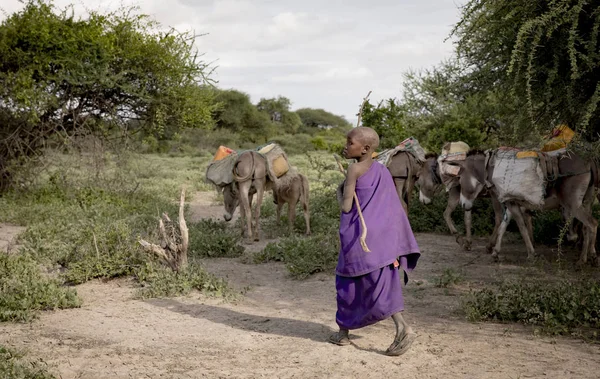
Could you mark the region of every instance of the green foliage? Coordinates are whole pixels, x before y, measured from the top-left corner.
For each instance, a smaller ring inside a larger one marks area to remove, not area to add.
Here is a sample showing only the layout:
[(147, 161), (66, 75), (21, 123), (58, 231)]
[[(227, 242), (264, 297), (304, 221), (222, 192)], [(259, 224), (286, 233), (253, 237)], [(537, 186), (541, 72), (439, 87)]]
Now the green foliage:
[(28, 0), (22, 10), (9, 16), (0, 25), (0, 96), (3, 100), (0, 106), (0, 138), (6, 141), (1, 160), (3, 165), (9, 161), (37, 155), (49, 140), (61, 144), (69, 141), (68, 136), (91, 133), (101, 136), (121, 137), (125, 133), (142, 129), (149, 135), (172, 138), (180, 128), (212, 126), (211, 114), (213, 110), (212, 92), (207, 89), (209, 68), (194, 50), (192, 33), (180, 33), (173, 30), (158, 31), (159, 25), (146, 16), (136, 14), (136, 9), (124, 9), (108, 14), (100, 14), (93, 11), (85, 18), (76, 18), (68, 8), (57, 10), (51, 2), (43, 0)]
[(394, 99), (389, 99), (385, 101), (381, 101), (376, 107), (367, 101), (364, 106), (362, 116), (362, 125), (373, 128), (378, 134), (380, 138), (380, 149), (392, 148), (396, 146), (402, 141), (408, 137), (405, 127), (404, 114), (404, 108)]
[(136, 244), (136, 236), (156, 226), (156, 206), (174, 215), (176, 207), (165, 200), (143, 192), (129, 194), (116, 191), (109, 192), (97, 187), (69, 188), (51, 183), (27, 193), (10, 194), (2, 198), (0, 205), (5, 221), (28, 224), (28, 229), (22, 236), (25, 251), (30, 252), (38, 261), (51, 265), (58, 265), (69, 269), (65, 276), (65, 280), (75, 283), (80, 283), (93, 278), (102, 277), (107, 278), (130, 274), (133, 267), (140, 262), (139, 248)]
[[(600, 284), (595, 280), (581, 281), (569, 281), (563, 280), (559, 282), (504, 282), (498, 288), (488, 287), (472, 292), (464, 303), (464, 308), (469, 319), (473, 321), (488, 320), (504, 322), (518, 322), (542, 327), (545, 331), (555, 334), (561, 334), (573, 332), (581, 328), (587, 328), (600, 329), (600, 315), (598, 305), (600, 301)], [(598, 331), (594, 331), (596, 338)]]
[(302, 123), (302, 122), (298, 114), (290, 110), (291, 102), (287, 97), (279, 96), (276, 98), (268, 99), (262, 98), (256, 106), (258, 110), (267, 114), (278, 130), (288, 134), (295, 134), (298, 130)]
[(25, 362), (24, 358), (24, 354), (7, 348), (3, 346), (0, 346), (0, 378), (15, 379), (55, 379), (56, 377), (48, 372), (45, 365), (38, 361)]
[(450, 286), (455, 285), (463, 281), (464, 278), (462, 274), (451, 268), (446, 268), (440, 276), (435, 282), (435, 286), (441, 288), (446, 288)]
[[(289, 235), (276, 243), (269, 243), (262, 251), (255, 253), (252, 257), (253, 263), (262, 263), (272, 261), (284, 262), (292, 277), (299, 279), (303, 279), (315, 273), (332, 271), (337, 264), (339, 249), (339, 236), (338, 232), (340, 212), (336, 199), (334, 183), (339, 183), (339, 176), (335, 179), (331, 178), (330, 183), (323, 186), (315, 186), (311, 188), (310, 201), (310, 219), (312, 235), (308, 237), (302, 237), (297, 234)], [(275, 222), (275, 206), (270, 202), (266, 202), (261, 210), (261, 216), (264, 216), (263, 229), (271, 231), (279, 236), (287, 234), (287, 226), (285, 222), (278, 226)], [(325, 167), (321, 159), (308, 155), (316, 170), (321, 183), (327, 183), (325, 179), (334, 167)], [(302, 233), (305, 229), (304, 219), (299, 213), (295, 225), (295, 233)]]
[(462, 7), (461, 21), (455, 26), (452, 35), (458, 38), (457, 53), (471, 69), (466, 78), (481, 85), (475, 90), (485, 90), (495, 87), (506, 93), (510, 92), (517, 98), (529, 117), (521, 119), (520, 131), (530, 128), (541, 134), (547, 132), (554, 122), (566, 122), (589, 140), (598, 140), (600, 113), (597, 105), (600, 100), (600, 51), (598, 44), (600, 25), (600, 10), (596, 2), (563, 0), (550, 1), (538, 0), (504, 0), (500, 1), (482, 0), (472, 0)]
[(205, 219), (195, 223), (188, 224), (190, 238), (189, 243), (189, 257), (237, 257), (243, 254), (245, 249), (240, 245), (241, 237), (239, 232), (233, 230), (223, 221), (217, 221), (210, 219)]
[(276, 243), (269, 243), (262, 251), (255, 254), (252, 260), (256, 263), (264, 263), (270, 261), (279, 261), (283, 262), (293, 278), (298, 279), (304, 279), (315, 273), (322, 272), (331, 272), (337, 264), (339, 249), (339, 238), (337, 234), (331, 233), (325, 234), (315, 234), (314, 236), (304, 237), (293, 236), (287, 237)]
[[(445, 192), (434, 197), (431, 204), (425, 205), (418, 201), (418, 193), (414, 193), (410, 205), (409, 218), (413, 232), (418, 233), (441, 233), (446, 234), (450, 232), (443, 218), (443, 213), (447, 204), (447, 195)], [(492, 205), (490, 199), (476, 199), (472, 212), (472, 232), (474, 236), (489, 236), (493, 230), (494, 224), (494, 214)], [(464, 211), (459, 205), (452, 214), (452, 219), (459, 233), (464, 233)]]
[(196, 263), (190, 263), (185, 270), (175, 272), (169, 268), (159, 264), (147, 262), (136, 271), (135, 276), (137, 280), (142, 286), (138, 291), (137, 298), (152, 298), (182, 296), (188, 294), (193, 290), (197, 290), (205, 294), (217, 296), (234, 297), (234, 293), (225, 280), (217, 277), (205, 271), (203, 267)]
[[(211, 189), (202, 185), (201, 177), (208, 162), (206, 158), (161, 158), (147, 155), (140, 159), (134, 156), (121, 160), (110, 158), (99, 176), (90, 172), (91, 163), (85, 162), (85, 156), (60, 157), (50, 162), (52, 174), (37, 185), (24, 192), (9, 192), (0, 199), (0, 221), (27, 225), (28, 229), (21, 237), (24, 252), (28, 252), (40, 263), (56, 268), (66, 269), (60, 278), (71, 283), (81, 283), (94, 278), (109, 278), (132, 274), (147, 258), (137, 242), (138, 237), (156, 230), (159, 212), (166, 212), (172, 217), (177, 215), (177, 205), (172, 200), (177, 198), (181, 185), (187, 184), (190, 189)], [(235, 238), (229, 235), (217, 236), (212, 228), (203, 228), (201, 224), (190, 224), (190, 249), (198, 254), (235, 254), (233, 244)], [(207, 250), (201, 252), (200, 243), (207, 243)]]
[(75, 290), (62, 288), (57, 280), (51, 279), (43, 275), (38, 264), (29, 255), (14, 255), (0, 254), (0, 321), (28, 321), (35, 317), (37, 311), (79, 307), (80, 303)]
[(353, 126), (346, 120), (342, 116), (338, 116), (326, 111), (322, 109), (302, 108), (295, 111), (297, 112), (304, 126), (301, 130), (310, 134), (315, 133), (321, 128), (338, 128), (347, 131)]

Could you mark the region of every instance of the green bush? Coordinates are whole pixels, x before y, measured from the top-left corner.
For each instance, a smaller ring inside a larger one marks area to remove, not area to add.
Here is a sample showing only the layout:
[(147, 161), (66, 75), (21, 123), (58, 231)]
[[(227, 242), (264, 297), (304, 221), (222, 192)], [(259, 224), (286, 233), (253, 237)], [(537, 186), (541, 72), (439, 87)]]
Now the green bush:
[(57, 280), (51, 279), (43, 275), (38, 264), (29, 255), (14, 255), (0, 254), (0, 321), (28, 321), (35, 317), (37, 311), (69, 308), (80, 307), (80, 302), (74, 289), (63, 288)]
[[(411, 200), (409, 212), (409, 218), (413, 232), (418, 233), (436, 233), (449, 234), (449, 230), (443, 218), (443, 213), (446, 207), (448, 195), (444, 192), (434, 198), (431, 204), (425, 205), (420, 202), (418, 198), (418, 193), (416, 190)], [(472, 234), (475, 236), (488, 236), (492, 233), (494, 226), (494, 214), (490, 199), (476, 199), (472, 213)], [(454, 211), (451, 216), (454, 223), (459, 233), (464, 234), (464, 209), (459, 205)]]
[(217, 221), (210, 219), (205, 219), (193, 224), (188, 225), (190, 238), (189, 243), (189, 257), (237, 257), (243, 254), (245, 248), (240, 245), (241, 239), (241, 235), (236, 228), (229, 228), (228, 224), (223, 221)]
[[(532, 325), (540, 326), (547, 332), (555, 334), (569, 333), (584, 328), (600, 329), (600, 283), (594, 280), (580, 281), (568, 281), (564, 280), (559, 282), (504, 282), (498, 287), (488, 287), (472, 292), (465, 300), (463, 306), (468, 318), (472, 321), (489, 320), (504, 322), (519, 322)], [(597, 331), (593, 331), (595, 335), (597, 338)]]
[(35, 361), (27, 362), (23, 359), (24, 354), (12, 350), (0, 345), (0, 378), (13, 379), (55, 379), (55, 376), (47, 372), (45, 363), (42, 365), (40, 361)]
[(301, 154), (305, 153), (307, 151), (314, 151), (315, 149), (314, 145), (311, 142), (311, 136), (307, 134), (283, 134), (271, 138), (270, 141), (274, 142), (280, 145), (285, 150), (288, 155)]
[(194, 289), (210, 295), (229, 297), (234, 296), (234, 293), (225, 280), (217, 277), (205, 271), (203, 267), (195, 263), (190, 263), (186, 269), (180, 272), (176, 272), (162, 265), (152, 262), (147, 262), (136, 271), (135, 276), (142, 287), (138, 291), (137, 298), (146, 298), (169, 297), (185, 295), (189, 293)]
[(29, 192), (9, 194), (0, 200), (0, 210), (3, 220), (28, 225), (28, 229), (21, 237), (24, 252), (28, 252), (41, 263), (61, 266), (69, 270), (65, 275), (65, 279), (74, 283), (80, 283), (93, 278), (107, 278), (131, 274), (132, 267), (140, 263), (139, 250), (136, 241), (137, 236), (156, 227), (156, 208), (175, 214), (176, 206), (165, 199), (141, 191), (131, 194), (107, 191), (98, 187), (64, 188), (49, 184)]
[(339, 238), (337, 234), (328, 233), (305, 237), (292, 236), (285, 238), (278, 242), (268, 244), (263, 251), (256, 253), (253, 258), (255, 263), (262, 263), (270, 261), (280, 261), (284, 262), (286, 267), (294, 279), (304, 279), (315, 273), (322, 272), (333, 272), (337, 264), (339, 249)]

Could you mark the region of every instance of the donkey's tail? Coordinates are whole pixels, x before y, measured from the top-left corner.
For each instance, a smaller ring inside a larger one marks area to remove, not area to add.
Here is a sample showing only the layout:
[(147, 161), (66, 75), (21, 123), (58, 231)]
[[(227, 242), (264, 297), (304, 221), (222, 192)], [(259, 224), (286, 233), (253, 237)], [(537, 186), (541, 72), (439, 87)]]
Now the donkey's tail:
[[(244, 182), (251, 179), (253, 177), (255, 168), (255, 161), (254, 154), (256, 154), (252, 151), (248, 151), (250, 152), (245, 152), (240, 155), (237, 160), (233, 168), (233, 178), (238, 182)], [(251, 157), (251, 168), (246, 176), (239, 176), (237, 168), (243, 155), (247, 153), (249, 153)]]

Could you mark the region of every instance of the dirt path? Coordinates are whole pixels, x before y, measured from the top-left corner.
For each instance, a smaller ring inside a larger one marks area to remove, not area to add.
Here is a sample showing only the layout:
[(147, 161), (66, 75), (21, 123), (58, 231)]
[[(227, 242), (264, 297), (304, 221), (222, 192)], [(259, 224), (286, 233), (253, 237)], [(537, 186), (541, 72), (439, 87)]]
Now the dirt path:
[(238, 290), (247, 289), (246, 295), (236, 304), (196, 294), (181, 298), (140, 301), (131, 299), (134, 289), (129, 280), (117, 280), (106, 283), (94, 281), (77, 287), (84, 302), (82, 308), (42, 314), (40, 319), (30, 324), (0, 324), (0, 343), (28, 350), (31, 358), (40, 357), (63, 379), (78, 378), (322, 378), (383, 377), (430, 378), (597, 378), (600, 347), (569, 338), (534, 337), (531, 330), (514, 325), (472, 324), (457, 314), (459, 289), (436, 288), (433, 284), (443, 270), (450, 267), (459, 272), (470, 282), (485, 281), (491, 278), (536, 274), (537, 268), (523, 264), (519, 254), (520, 245), (507, 246), (507, 263), (493, 266), (486, 255), (480, 254), (484, 241), (477, 240), (472, 253), (459, 251), (450, 236), (419, 234), (417, 239), (422, 249), (422, 258), (406, 289), (407, 318), (419, 335), (411, 350), (401, 357), (391, 358), (382, 354), (392, 340), (393, 323), (389, 320), (351, 333), (353, 346), (340, 347), (324, 342), (335, 327), (335, 292), (333, 275), (320, 274), (303, 281), (291, 280), (282, 264), (247, 265), (236, 259), (210, 259), (203, 262), (209, 271), (227, 278)]

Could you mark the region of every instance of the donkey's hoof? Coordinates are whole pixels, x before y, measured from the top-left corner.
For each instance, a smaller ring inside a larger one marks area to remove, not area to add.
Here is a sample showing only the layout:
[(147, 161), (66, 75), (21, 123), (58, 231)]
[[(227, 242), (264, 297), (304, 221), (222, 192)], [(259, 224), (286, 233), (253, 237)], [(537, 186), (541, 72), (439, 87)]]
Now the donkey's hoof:
[(472, 246), (472, 242), (470, 241), (465, 241), (464, 246), (464, 250), (467, 251), (471, 251)]
[(488, 254), (492, 254), (493, 252), (493, 246), (486, 246), (486, 253)]
[(585, 266), (586, 262), (586, 261), (580, 259), (576, 262), (575, 266), (575, 270), (579, 271), (580, 270)]
[(455, 239), (458, 244), (462, 246), (464, 246), (464, 238), (462, 236), (458, 235), (456, 235)]
[(311, 236), (311, 232), (309, 231), (305, 233), (305, 236)]
[(492, 256), (493, 262), (499, 262), (499, 255), (497, 250), (496, 252), (495, 248), (492, 253)]
[(253, 239), (251, 238), (244, 238), (244, 244), (248, 245), (252, 245), (253, 243)]

